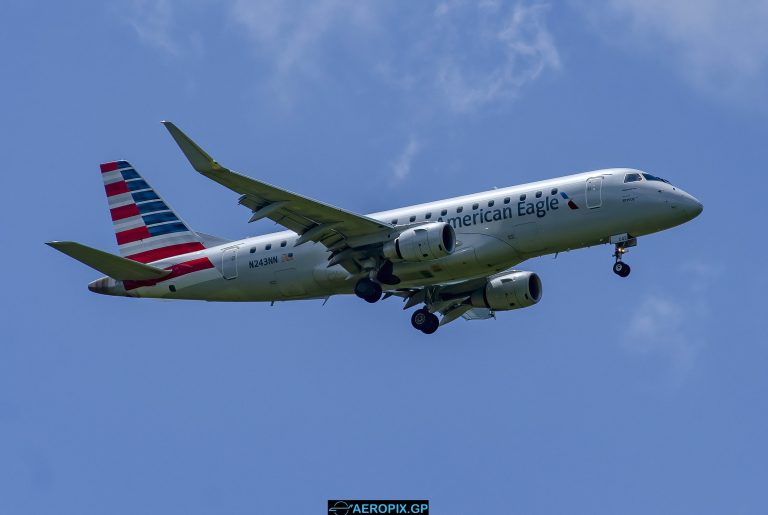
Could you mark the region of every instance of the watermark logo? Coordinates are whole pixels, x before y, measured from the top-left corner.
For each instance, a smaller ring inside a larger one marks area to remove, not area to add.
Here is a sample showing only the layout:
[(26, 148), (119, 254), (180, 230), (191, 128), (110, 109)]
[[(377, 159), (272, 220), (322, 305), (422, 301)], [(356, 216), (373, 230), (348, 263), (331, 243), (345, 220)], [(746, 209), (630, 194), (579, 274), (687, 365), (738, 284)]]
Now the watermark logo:
[(328, 500), (328, 515), (350, 515), (361, 514), (394, 515), (398, 514), (411, 515), (429, 515), (429, 500)]

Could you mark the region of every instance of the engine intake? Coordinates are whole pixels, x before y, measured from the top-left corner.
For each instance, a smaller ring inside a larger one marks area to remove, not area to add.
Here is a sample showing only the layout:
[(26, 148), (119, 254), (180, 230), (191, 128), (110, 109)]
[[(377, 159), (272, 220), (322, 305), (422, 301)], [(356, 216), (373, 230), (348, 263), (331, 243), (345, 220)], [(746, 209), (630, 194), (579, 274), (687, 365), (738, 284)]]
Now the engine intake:
[(532, 306), (540, 301), (542, 294), (542, 284), (538, 275), (532, 272), (520, 271), (490, 279), (484, 287), (472, 293), (470, 300), (471, 306), (487, 308), (500, 311), (517, 309)]
[(394, 240), (386, 243), (383, 248), (384, 256), (393, 261), (412, 261), (416, 262), (434, 260), (450, 254), (454, 251), (456, 239), (454, 229), (450, 224), (443, 222), (434, 222), (405, 230)]

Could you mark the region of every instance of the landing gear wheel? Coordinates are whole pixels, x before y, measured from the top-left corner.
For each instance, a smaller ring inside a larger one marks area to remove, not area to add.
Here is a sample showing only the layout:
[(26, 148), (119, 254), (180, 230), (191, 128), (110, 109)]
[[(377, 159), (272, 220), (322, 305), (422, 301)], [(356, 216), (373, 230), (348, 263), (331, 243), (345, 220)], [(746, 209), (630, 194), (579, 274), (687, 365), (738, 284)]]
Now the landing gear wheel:
[(613, 272), (619, 276), (624, 278), (628, 276), (631, 271), (631, 267), (627, 264), (621, 261), (617, 261), (613, 266)]
[(362, 278), (357, 283), (354, 289), (355, 295), (370, 303), (374, 303), (381, 299), (382, 293), (382, 289), (380, 285), (368, 278)]
[(622, 261), (623, 255), (628, 251), (626, 247), (636, 245), (636, 239), (633, 239), (628, 242), (623, 242), (615, 244), (615, 251), (613, 255), (616, 261), (613, 267), (613, 272), (623, 278), (627, 277), (630, 273), (631, 267)]
[(426, 334), (431, 334), (435, 332), (439, 326), (439, 320), (437, 316), (429, 312), (425, 307), (414, 312), (411, 319), (412, 326)]

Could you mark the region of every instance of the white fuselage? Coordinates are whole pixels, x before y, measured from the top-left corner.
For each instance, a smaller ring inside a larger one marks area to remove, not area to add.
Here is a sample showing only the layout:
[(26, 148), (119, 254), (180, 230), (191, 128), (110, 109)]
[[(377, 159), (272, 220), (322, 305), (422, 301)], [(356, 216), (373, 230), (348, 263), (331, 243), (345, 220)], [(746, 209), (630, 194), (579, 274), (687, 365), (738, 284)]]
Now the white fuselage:
[[(392, 225), (395, 234), (402, 225), (443, 221), (451, 224), (456, 234), (456, 250), (450, 255), (429, 261), (395, 263), (394, 274), (402, 280), (397, 289), (447, 283), (483, 277), (505, 270), (533, 257), (606, 243), (612, 235), (628, 234), (636, 237), (670, 228), (690, 220), (701, 212), (701, 204), (688, 194), (666, 182), (644, 180), (624, 183), (626, 174), (640, 171), (621, 168), (584, 173), (371, 214), (370, 217)], [(214, 267), (148, 285), (126, 290), (120, 281), (95, 280), (90, 289), (99, 293), (144, 297), (222, 301), (276, 301), (326, 297), (331, 295), (352, 293), (356, 280), (368, 273), (352, 274), (339, 265), (328, 267), (329, 253), (323, 245), (310, 242), (294, 247), (298, 235), (290, 230), (245, 239), (152, 263), (163, 268), (201, 258), (208, 258)]]

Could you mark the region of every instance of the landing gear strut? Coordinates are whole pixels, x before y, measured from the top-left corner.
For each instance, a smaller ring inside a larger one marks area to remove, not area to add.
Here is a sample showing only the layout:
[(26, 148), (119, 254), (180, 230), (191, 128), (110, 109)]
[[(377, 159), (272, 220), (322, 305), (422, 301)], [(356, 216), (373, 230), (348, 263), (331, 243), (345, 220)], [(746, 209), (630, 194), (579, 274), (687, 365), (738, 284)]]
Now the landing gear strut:
[(368, 278), (362, 278), (356, 283), (354, 290), (355, 295), (370, 303), (374, 303), (381, 299), (382, 293), (382, 288), (380, 284)]
[(613, 272), (619, 276), (623, 278), (627, 277), (631, 271), (631, 267), (627, 264), (622, 261), (623, 254), (627, 252), (626, 244), (622, 243), (617, 243), (615, 246), (615, 251), (613, 255), (615, 258), (615, 262), (613, 266)]
[(439, 326), (439, 320), (437, 316), (430, 312), (425, 308), (421, 308), (414, 312), (411, 318), (411, 322), (414, 328), (421, 331), (426, 334), (431, 334), (435, 332)]

